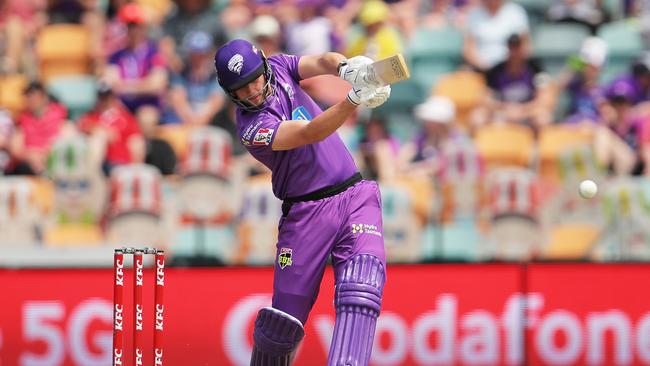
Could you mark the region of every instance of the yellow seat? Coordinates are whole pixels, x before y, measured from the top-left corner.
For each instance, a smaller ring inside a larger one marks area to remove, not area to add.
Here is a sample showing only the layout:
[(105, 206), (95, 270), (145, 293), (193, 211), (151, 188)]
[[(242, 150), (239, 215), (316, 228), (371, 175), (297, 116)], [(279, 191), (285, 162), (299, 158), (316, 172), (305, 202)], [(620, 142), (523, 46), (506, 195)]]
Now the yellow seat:
[(74, 223), (69, 223), (56, 226), (46, 231), (44, 235), (44, 240), (47, 245), (52, 246), (73, 246), (99, 244), (103, 238), (102, 232), (99, 226), (86, 224)]
[(41, 80), (45, 82), (56, 76), (87, 74), (91, 73), (90, 34), (86, 28), (80, 25), (70, 24), (56, 24), (44, 27), (38, 35), (36, 41), (36, 51), (40, 63), (39, 67)]
[(539, 175), (545, 180), (557, 183), (560, 179), (560, 168), (558, 162), (560, 158), (569, 148), (587, 145), (590, 145), (593, 137), (593, 128), (583, 125), (549, 125), (541, 128), (539, 134)]
[(9, 110), (14, 117), (21, 111), (24, 105), (24, 99), (23, 92), (28, 83), (27, 77), (21, 74), (15, 74), (13, 75), (5, 75), (0, 78), (0, 106)]
[(192, 129), (193, 128), (180, 125), (165, 125), (157, 127), (156, 136), (159, 138), (169, 143), (173, 149), (176, 155), (180, 160), (185, 157), (188, 147), (188, 143)]
[(33, 199), (40, 212), (44, 214), (48, 214), (52, 211), (54, 203), (54, 183), (50, 180), (46, 178), (38, 177), (31, 177), (29, 178), (32, 183), (34, 191), (33, 192)]
[(143, 9), (147, 15), (147, 19), (150, 19), (154, 24), (158, 23), (164, 19), (171, 9), (173, 4), (171, 0), (136, 0), (135, 2), (139, 4)]
[(507, 124), (492, 124), (479, 127), (474, 138), (479, 154), (485, 162), (488, 168), (496, 166), (516, 166), (527, 167), (531, 163), (534, 145), (534, 138), (533, 131), (528, 127), (523, 125)]
[(596, 226), (592, 224), (574, 223), (572, 224), (560, 224), (551, 229), (550, 236), (543, 254), (543, 259), (564, 260), (575, 260), (584, 259), (588, 257), (591, 248), (598, 238), (601, 230)]
[(454, 102), (457, 112), (457, 119), (462, 125), (466, 125), (466, 121), (469, 113), (481, 103), (485, 97), (487, 89), (485, 79), (480, 73), (467, 70), (460, 70), (443, 76), (439, 79), (432, 91), (432, 95), (438, 95), (448, 97)]

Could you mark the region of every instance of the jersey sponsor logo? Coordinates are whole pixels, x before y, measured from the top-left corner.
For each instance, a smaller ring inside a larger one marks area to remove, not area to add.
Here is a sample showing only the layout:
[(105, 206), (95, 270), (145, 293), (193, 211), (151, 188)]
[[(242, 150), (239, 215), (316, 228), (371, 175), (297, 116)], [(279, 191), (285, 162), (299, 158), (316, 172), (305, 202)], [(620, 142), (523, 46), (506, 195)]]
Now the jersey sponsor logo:
[(281, 269), (283, 269), (288, 266), (292, 266), (292, 249), (290, 248), (286, 248), (282, 247), (284, 248), (280, 248), (280, 253), (278, 256), (278, 263)]
[(227, 66), (230, 71), (239, 75), (243, 66), (243, 56), (239, 54), (234, 54), (229, 60)]
[(293, 89), (291, 85), (287, 83), (282, 83), (282, 86), (291, 100), (293, 100), (295, 94)]
[(264, 128), (260, 128), (255, 135), (253, 139), (252, 145), (268, 145), (272, 142), (271, 141), (274, 131), (274, 129)]
[(254, 123), (248, 126), (244, 133), (243, 132), (242, 138), (245, 140), (249, 140), (251, 137), (253, 133), (260, 125), (263, 121), (261, 120), (259, 120)]
[(352, 228), (352, 233), (355, 234), (368, 234), (377, 236), (381, 237), (382, 235), (377, 226), (368, 224), (353, 224), (355, 223), (351, 224)]
[(304, 106), (299, 106), (292, 111), (292, 120), (307, 120), (309, 121), (313, 118)]

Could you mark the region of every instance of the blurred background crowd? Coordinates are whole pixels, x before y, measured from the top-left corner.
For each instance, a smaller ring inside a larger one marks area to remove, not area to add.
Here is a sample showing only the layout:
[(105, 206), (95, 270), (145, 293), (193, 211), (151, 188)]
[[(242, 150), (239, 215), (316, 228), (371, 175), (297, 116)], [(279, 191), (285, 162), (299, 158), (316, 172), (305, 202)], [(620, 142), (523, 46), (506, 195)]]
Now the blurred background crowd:
[[(411, 79), (393, 86), (391, 100), (376, 110), (361, 110), (338, 131), (357, 161), (365, 178), (379, 181), (382, 191), (385, 238), (389, 262), (570, 260), (623, 261), (650, 260), (650, 12), (650, 1), (628, 0), (2, 0), (0, 12), (0, 253), (56, 253), (66, 249), (100, 250), (109, 246), (154, 246), (168, 249), (175, 262), (197, 264), (252, 265), (273, 263), (280, 202), (271, 193), (269, 172), (246, 153), (235, 134), (234, 107), (214, 79), (213, 54), (217, 47), (232, 38), (248, 38), (269, 56), (279, 53), (303, 55), (333, 51), (379, 59), (402, 52), (412, 71)], [(303, 86), (324, 109), (344, 98), (350, 85), (335, 77), (325, 76), (303, 81)], [(596, 199), (584, 200), (577, 195), (578, 181), (595, 180), (601, 189)]]

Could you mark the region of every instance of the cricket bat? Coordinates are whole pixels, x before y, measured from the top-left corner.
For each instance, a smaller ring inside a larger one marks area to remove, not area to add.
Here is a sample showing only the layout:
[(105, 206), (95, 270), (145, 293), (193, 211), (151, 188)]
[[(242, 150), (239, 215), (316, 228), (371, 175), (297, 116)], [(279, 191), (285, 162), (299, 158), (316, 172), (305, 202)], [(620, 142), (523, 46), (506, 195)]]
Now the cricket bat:
[(369, 76), (372, 80), (380, 83), (383, 85), (393, 84), (410, 78), (410, 73), (405, 60), (402, 54), (397, 54), (390, 57), (372, 63), (372, 67), (373, 73)]

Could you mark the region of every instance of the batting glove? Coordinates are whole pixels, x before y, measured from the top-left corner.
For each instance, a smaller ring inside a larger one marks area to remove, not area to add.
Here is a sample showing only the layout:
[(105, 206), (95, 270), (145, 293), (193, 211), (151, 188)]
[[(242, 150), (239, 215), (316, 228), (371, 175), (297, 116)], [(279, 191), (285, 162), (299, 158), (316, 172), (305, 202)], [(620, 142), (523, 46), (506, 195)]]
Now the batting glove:
[(372, 93), (372, 89), (366, 86), (361, 87), (357, 87), (353, 86), (351, 90), (349, 92), (347, 96), (348, 101), (353, 104), (357, 106), (361, 104), (363, 99), (367, 98), (368, 95)]
[(361, 101), (361, 105), (368, 108), (375, 108), (380, 106), (386, 102), (390, 96), (391, 90), (390, 85), (385, 86), (374, 89), (371, 93), (362, 95)]
[(371, 64), (375, 61), (365, 56), (355, 56), (345, 61), (339, 68), (339, 77), (349, 82), (352, 86), (363, 87), (365, 86), (376, 87), (380, 86), (375, 80), (373, 76), (373, 72)]

